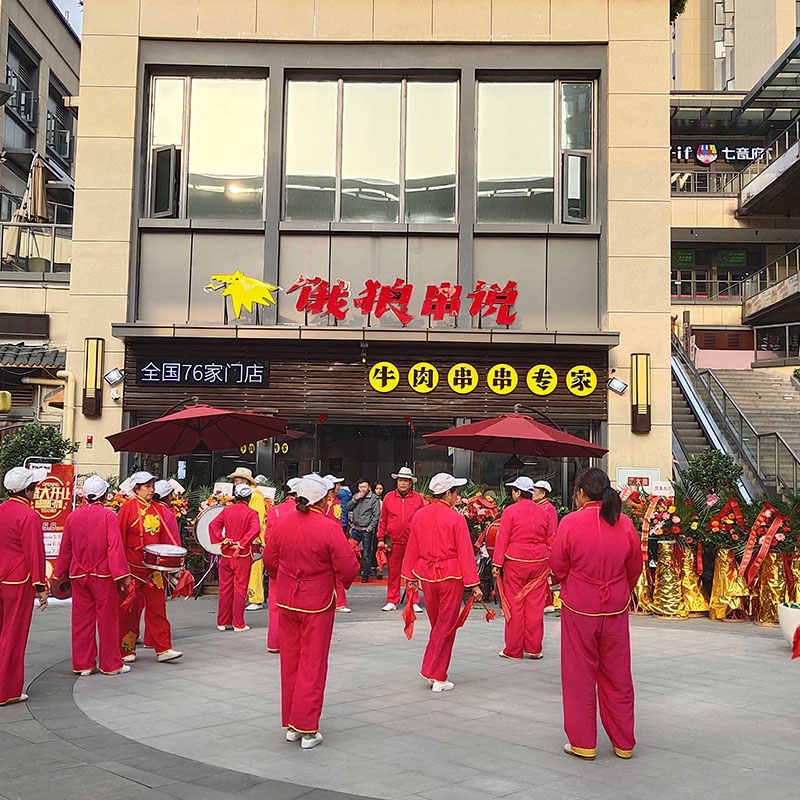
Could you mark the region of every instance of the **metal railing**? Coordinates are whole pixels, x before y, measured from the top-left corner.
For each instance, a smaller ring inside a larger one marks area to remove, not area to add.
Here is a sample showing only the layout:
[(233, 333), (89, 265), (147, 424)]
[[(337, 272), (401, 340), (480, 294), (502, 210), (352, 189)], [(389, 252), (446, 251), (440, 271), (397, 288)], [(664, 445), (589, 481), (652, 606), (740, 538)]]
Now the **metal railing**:
[(767, 149), (764, 158), (753, 161), (737, 174), (736, 191), (740, 192), (773, 162), (787, 151), (800, 140), (800, 120), (796, 120), (780, 133)]
[(800, 459), (778, 432), (758, 433), (738, 405), (714, 374), (708, 371), (699, 373), (683, 349), (679, 339), (672, 334), (672, 352), (679, 360), (696, 391), (725, 437), (768, 493), (797, 495), (800, 491)]
[(739, 173), (731, 171), (721, 172), (711, 172), (707, 170), (683, 169), (671, 172), (671, 191), (673, 195), (688, 194), (717, 194), (737, 196), (741, 188), (739, 184)]
[(747, 278), (743, 282), (743, 295), (746, 299), (762, 292), (774, 286), (787, 278), (800, 272), (800, 246), (782, 256), (778, 259)]
[(780, 359), (800, 358), (800, 323), (796, 323), (754, 327), (754, 361), (766, 363)]
[(52, 273), (69, 273), (71, 269), (72, 225), (45, 223), (22, 223), (0, 222), (0, 248), (2, 252), (2, 259), (0, 263), (0, 272), (51, 274)]

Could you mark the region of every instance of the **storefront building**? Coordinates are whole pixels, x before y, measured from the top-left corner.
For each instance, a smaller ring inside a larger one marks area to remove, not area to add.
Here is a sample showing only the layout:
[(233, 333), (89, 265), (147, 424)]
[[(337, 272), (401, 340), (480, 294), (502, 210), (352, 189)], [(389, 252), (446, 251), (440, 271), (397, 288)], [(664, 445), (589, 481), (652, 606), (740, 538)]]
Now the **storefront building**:
[[(598, 3), (423, 0), (402, 3), (377, 0), (295, 2), (202, 0), (176, 4), (118, 0), (86, 7), (68, 365), (99, 376), (118, 366), (123, 379), (113, 387), (84, 378), (84, 405), (78, 423), (82, 467), (114, 472), (120, 465), (103, 436), (161, 413), (188, 395), (221, 406), (273, 411), (290, 419), (291, 436), (237, 453), (197, 456), (188, 464), (192, 479), (213, 479), (242, 458), (279, 479), (313, 468), (382, 480), (402, 462), (414, 462), (422, 475), (449, 468), (496, 485), (504, 476), (504, 458), (425, 448), (422, 433), (523, 406), (611, 449), (605, 467), (655, 467), (670, 476), (669, 299), (669, 42), (668, 3), (607, 0)], [(606, 389), (611, 372), (632, 388), (620, 396)], [(527, 466), (560, 482), (569, 476), (538, 462)]]

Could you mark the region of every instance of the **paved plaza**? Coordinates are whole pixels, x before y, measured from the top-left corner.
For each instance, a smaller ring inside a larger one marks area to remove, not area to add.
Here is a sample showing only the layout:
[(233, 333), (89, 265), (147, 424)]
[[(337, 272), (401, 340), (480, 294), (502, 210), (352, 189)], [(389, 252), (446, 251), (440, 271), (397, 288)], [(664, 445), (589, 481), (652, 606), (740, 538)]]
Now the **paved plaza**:
[(325, 800), (355, 796), (401, 800), (580, 799), (713, 798), (760, 800), (800, 797), (800, 661), (792, 662), (779, 630), (736, 624), (635, 618), (632, 627), (638, 746), (631, 762), (616, 759), (604, 734), (599, 735), (597, 760), (591, 764), (563, 755), (559, 663), (559, 619), (547, 617), (544, 660), (512, 662), (496, 657), (502, 643), (502, 619), (489, 623), (476, 611), (458, 635), (450, 677), (457, 689), (434, 696), (417, 673), (429, 626), (420, 618), (413, 641), (404, 638), (400, 613), (380, 613), (384, 595), (378, 587), (357, 585), (348, 596), (354, 614), (337, 616), (322, 729), (325, 744), (309, 752), (284, 742), (279, 717), (279, 657), (265, 653), (266, 611), (247, 612), (252, 631), (239, 635), (215, 630), (215, 597), (169, 603), (176, 643), (186, 656), (174, 664), (157, 664), (153, 652), (145, 649), (129, 675), (75, 679), (69, 668), (69, 608), (55, 606), (35, 615), (28, 656), (29, 704), (0, 708), (0, 797), (10, 800), (108, 798), (118, 800), (247, 798)]

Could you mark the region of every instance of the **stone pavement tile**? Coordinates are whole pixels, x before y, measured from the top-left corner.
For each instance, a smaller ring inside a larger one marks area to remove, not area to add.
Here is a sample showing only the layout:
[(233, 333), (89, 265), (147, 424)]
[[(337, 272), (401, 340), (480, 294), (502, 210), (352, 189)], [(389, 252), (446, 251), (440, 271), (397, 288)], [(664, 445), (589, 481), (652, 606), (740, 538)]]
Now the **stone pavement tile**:
[(311, 787), (270, 780), (266, 780), (236, 794), (236, 800), (298, 800), (307, 798), (310, 792), (314, 791)]
[(410, 769), (400, 774), (382, 778), (378, 781), (371, 779), (355, 784), (352, 788), (353, 793), (373, 796), (378, 792), (391, 799), (408, 794), (418, 794), (448, 785), (452, 782), (444, 775), (434, 776), (418, 772), (410, 767), (414, 764), (409, 764)]
[(230, 800), (230, 795), (225, 792), (221, 792), (211, 788), (202, 787), (192, 784), (179, 782), (167, 785), (157, 790), (162, 793), (160, 796), (161, 800), (165, 800), (165, 795), (171, 797), (180, 798), (180, 800)]
[(55, 788), (58, 800), (85, 800), (85, 798), (110, 798), (116, 796), (116, 790), (122, 788), (125, 782), (120, 777), (98, 769), (90, 765), (80, 765), (61, 770), (58, 774), (57, 789), (54, 785), (54, 777), (52, 773), (33, 774), (2, 781), (2, 792), (12, 800), (31, 800), (32, 798), (52, 796)]
[(459, 786), (469, 789), (474, 789), (483, 792), (485, 797), (502, 797), (526, 789), (526, 784), (508, 778), (502, 775), (490, 775), (486, 774), (481, 776), (469, 779), (460, 783)]
[(201, 787), (213, 789), (230, 794), (235, 794), (259, 784), (263, 783), (263, 777), (256, 776), (245, 773), (229, 770), (225, 770), (213, 774), (206, 777), (193, 780), (191, 784)]
[(38, 743), (57, 740), (59, 737), (40, 725), (39, 723), (33, 720), (22, 720), (12, 723), (6, 724), (2, 724), (2, 717), (0, 717), (0, 731), (11, 734), (19, 739), (32, 743)]
[(172, 779), (116, 762), (111, 761), (109, 762), (99, 762), (94, 765), (98, 768), (127, 779), (143, 786), (151, 788), (157, 788), (176, 782)]

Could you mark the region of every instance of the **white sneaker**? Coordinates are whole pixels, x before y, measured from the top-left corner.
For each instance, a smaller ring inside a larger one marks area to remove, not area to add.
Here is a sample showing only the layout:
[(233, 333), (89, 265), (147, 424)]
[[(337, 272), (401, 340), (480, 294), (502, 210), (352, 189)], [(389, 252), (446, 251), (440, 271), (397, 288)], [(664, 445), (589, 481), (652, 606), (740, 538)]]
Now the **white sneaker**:
[(288, 742), (296, 742), (302, 738), (302, 733), (292, 728), (287, 728), (285, 736), (285, 740)]
[(245, 610), (248, 611), (261, 610), (264, 608), (264, 604), (255, 603), (251, 603), (246, 606)]
[(381, 610), (385, 612), (389, 612), (397, 610), (397, 606), (395, 603), (387, 602), (386, 604)]
[(122, 661), (125, 663), (132, 663), (136, 661), (136, 655), (133, 653), (122, 656)]
[(447, 681), (434, 681), (432, 685), (432, 691), (436, 693), (448, 691), (454, 689), (454, 683)]
[(157, 662), (169, 662), (181, 658), (183, 654), (181, 651), (177, 651), (173, 649), (170, 649), (166, 651), (157, 655)]
[(349, 607), (345, 606), (341, 607), (337, 607), (336, 610), (337, 612), (346, 613), (352, 613), (352, 611)]
[(251, 630), (250, 626), (246, 626), (242, 628), (235, 628), (234, 626), (234, 632), (245, 632)]
[(416, 613), (422, 613), (423, 609), (420, 605), (415, 603), (414, 605), (413, 603), (413, 611)]
[(108, 673), (103, 673), (111, 676), (115, 675), (124, 674), (131, 672), (131, 668), (128, 664), (123, 664), (123, 666), (118, 670), (113, 671)]
[(90, 669), (79, 671), (79, 675), (82, 677), (86, 677), (96, 673), (97, 672), (96, 668), (91, 668), (93, 669)]
[(217, 625), (217, 630), (223, 632), (228, 630), (229, 628), (229, 626), (223, 625)]
[(544, 612), (546, 614), (552, 613), (556, 610), (554, 606), (550, 605), (545, 607)]
[(321, 732), (317, 732), (316, 734), (304, 734), (301, 743), (301, 749), (311, 749), (322, 743), (323, 739)]

